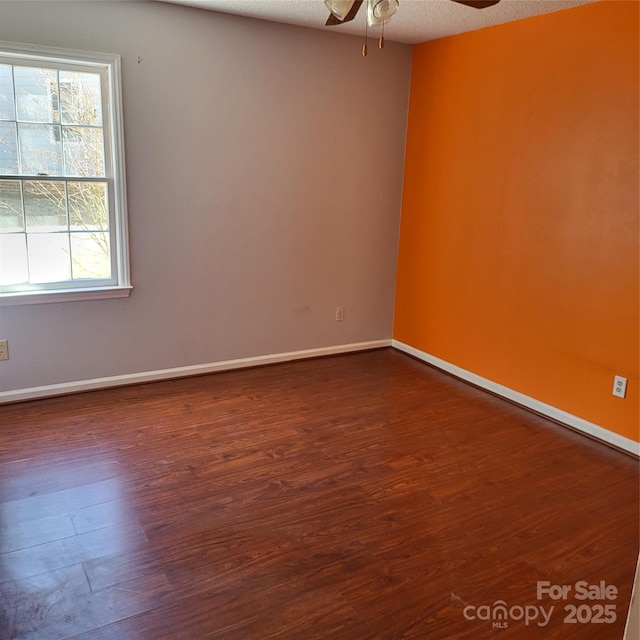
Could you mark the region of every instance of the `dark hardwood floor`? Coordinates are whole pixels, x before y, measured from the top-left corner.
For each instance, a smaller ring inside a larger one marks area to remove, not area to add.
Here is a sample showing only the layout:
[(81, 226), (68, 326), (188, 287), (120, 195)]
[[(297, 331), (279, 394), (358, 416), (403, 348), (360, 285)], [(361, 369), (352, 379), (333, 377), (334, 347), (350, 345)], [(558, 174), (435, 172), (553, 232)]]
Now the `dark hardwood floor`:
[[(371, 639), (622, 638), (639, 545), (638, 462), (389, 349), (69, 396), (0, 407), (0, 638), (39, 640)], [(571, 588), (565, 600), (538, 594), (538, 581)], [(592, 600), (579, 600), (581, 581), (599, 587)], [(498, 616), (497, 600), (507, 605), (507, 619)], [(611, 586), (608, 599), (600, 599), (602, 581)]]

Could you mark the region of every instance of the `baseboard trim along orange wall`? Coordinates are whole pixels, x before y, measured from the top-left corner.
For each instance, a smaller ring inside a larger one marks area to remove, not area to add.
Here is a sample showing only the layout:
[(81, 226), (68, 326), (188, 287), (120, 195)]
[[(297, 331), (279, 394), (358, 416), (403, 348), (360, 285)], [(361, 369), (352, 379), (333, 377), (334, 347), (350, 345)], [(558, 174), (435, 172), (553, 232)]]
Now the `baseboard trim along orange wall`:
[[(414, 46), (393, 335), (395, 340), (607, 431), (628, 441), (638, 442), (639, 369), (639, 139), (639, 6), (637, 2), (598, 2)], [(612, 396), (614, 374), (628, 378), (626, 399)]]
[(396, 340), (392, 340), (393, 347), (443, 371), (525, 408), (547, 417), (563, 425), (601, 442), (605, 443), (640, 458), (640, 443), (612, 432), (555, 407), (548, 405), (526, 395), (465, 370), (432, 355), (421, 351)]

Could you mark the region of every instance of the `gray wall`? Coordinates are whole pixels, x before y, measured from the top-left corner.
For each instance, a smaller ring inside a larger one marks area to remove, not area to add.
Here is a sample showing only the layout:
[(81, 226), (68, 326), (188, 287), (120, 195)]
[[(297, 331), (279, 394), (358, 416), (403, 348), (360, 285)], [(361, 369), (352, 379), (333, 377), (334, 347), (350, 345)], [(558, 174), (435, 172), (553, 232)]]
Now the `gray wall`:
[[(0, 391), (387, 338), (391, 338), (395, 273), (411, 56), (410, 46), (388, 43), (383, 52), (371, 47), (369, 57), (361, 58), (359, 38), (157, 3), (0, 2), (0, 36), (3, 40), (122, 54), (131, 266), (134, 289), (129, 299), (57, 303), (0, 308), (0, 338), (9, 338), (11, 360), (0, 363)], [(345, 305), (346, 321), (335, 322), (335, 306)]]

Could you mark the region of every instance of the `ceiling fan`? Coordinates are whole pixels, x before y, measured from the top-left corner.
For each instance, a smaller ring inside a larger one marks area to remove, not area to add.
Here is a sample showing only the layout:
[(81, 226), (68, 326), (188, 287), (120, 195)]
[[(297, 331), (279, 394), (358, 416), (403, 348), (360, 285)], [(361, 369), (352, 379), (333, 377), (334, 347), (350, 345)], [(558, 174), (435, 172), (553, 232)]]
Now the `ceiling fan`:
[[(330, 11), (330, 14), (325, 26), (333, 26), (346, 23), (354, 19), (364, 1), (362, 0), (324, 0), (325, 4)], [(395, 13), (398, 7), (398, 0), (367, 0), (367, 22), (368, 26), (384, 25)], [(454, 2), (478, 9), (489, 7), (496, 4), (501, 0), (451, 0)]]

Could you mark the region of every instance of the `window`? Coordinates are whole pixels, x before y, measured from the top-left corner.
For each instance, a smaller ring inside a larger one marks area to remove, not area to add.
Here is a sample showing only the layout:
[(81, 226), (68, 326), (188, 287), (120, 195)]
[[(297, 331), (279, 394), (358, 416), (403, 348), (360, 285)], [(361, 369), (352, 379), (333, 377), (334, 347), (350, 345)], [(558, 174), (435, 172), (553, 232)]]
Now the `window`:
[(3, 44), (0, 48), (0, 304), (19, 304), (129, 295), (129, 281), (122, 120), (120, 98), (119, 57), (114, 55), (64, 51)]

